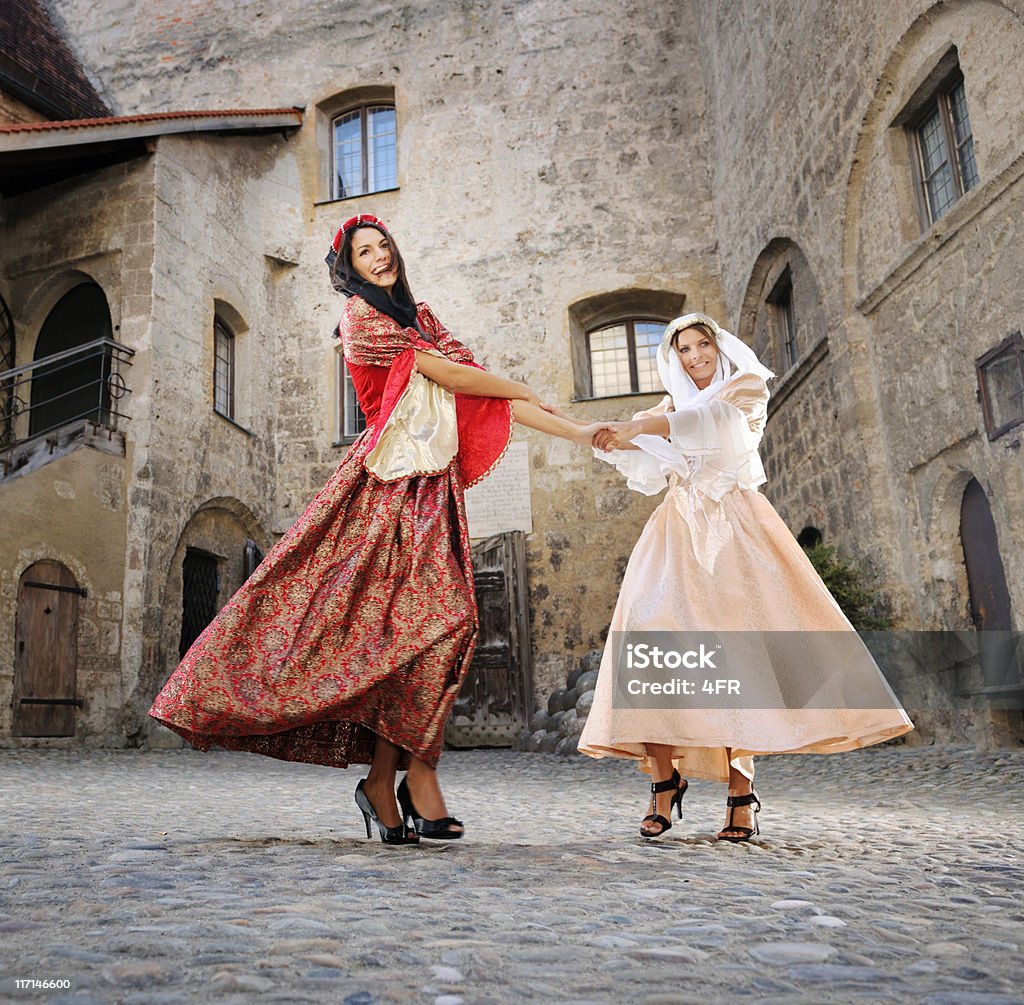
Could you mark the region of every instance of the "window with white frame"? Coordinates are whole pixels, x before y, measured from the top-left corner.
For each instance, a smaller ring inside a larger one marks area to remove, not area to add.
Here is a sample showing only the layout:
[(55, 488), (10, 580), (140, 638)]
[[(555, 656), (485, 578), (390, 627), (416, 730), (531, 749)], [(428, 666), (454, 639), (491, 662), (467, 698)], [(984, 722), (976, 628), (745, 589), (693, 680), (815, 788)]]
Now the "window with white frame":
[(341, 199), (397, 188), (397, 124), (394, 104), (376, 103), (348, 109), (332, 120), (332, 198)]

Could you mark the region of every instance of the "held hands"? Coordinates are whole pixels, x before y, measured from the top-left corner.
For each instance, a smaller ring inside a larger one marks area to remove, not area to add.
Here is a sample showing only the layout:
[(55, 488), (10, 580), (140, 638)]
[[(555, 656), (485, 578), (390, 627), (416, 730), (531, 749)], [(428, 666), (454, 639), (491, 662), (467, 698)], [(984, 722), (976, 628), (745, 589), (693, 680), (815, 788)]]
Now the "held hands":
[(635, 421), (627, 421), (623, 422), (608, 422), (596, 424), (598, 429), (592, 440), (593, 446), (605, 452), (613, 450), (633, 450), (638, 449), (630, 441), (635, 437), (641, 434), (642, 430), (639, 423)]
[(640, 434), (641, 430), (637, 422), (593, 422), (587, 423), (570, 415), (556, 405), (540, 401), (540, 407), (546, 412), (576, 426), (570, 439), (582, 446), (591, 445), (606, 452), (615, 449), (636, 449), (629, 441), (635, 436)]

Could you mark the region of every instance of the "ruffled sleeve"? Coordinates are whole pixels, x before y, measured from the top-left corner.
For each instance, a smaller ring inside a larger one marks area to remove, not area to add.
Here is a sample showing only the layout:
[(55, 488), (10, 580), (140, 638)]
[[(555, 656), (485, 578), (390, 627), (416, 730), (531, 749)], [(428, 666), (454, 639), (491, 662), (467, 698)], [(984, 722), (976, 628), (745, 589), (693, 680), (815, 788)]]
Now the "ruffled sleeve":
[(756, 448), (763, 432), (767, 408), (768, 392), (764, 381), (752, 374), (745, 374), (726, 384), (714, 399), (682, 410), (668, 413), (669, 438), (673, 445), (688, 454), (742, 453)]
[(417, 343), (418, 337), (414, 329), (403, 329), (396, 321), (377, 310), (357, 295), (347, 299), (339, 324), (338, 330), (346, 360), (354, 364), (364, 366), (390, 366), (397, 357)]
[(754, 374), (744, 374), (727, 383), (713, 398), (678, 411), (665, 412), (669, 425), (669, 438), (645, 434), (632, 439), (637, 451), (614, 451), (598, 456), (612, 464), (625, 475), (630, 488), (646, 494), (655, 494), (664, 488), (669, 474), (678, 474), (712, 498), (719, 498), (732, 487), (755, 488), (766, 480), (757, 450), (766, 418), (768, 393), (764, 380)]

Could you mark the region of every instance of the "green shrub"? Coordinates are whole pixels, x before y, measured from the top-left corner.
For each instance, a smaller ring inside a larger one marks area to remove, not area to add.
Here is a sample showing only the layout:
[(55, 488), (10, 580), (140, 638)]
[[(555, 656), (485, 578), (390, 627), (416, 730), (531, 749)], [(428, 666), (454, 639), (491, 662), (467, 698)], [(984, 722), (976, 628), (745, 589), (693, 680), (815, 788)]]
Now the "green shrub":
[(891, 622), (885, 615), (883, 602), (879, 595), (866, 584), (864, 572), (852, 562), (839, 555), (834, 546), (825, 546), (820, 544), (805, 549), (805, 553), (831, 593), (855, 629), (859, 631), (881, 631), (891, 628)]

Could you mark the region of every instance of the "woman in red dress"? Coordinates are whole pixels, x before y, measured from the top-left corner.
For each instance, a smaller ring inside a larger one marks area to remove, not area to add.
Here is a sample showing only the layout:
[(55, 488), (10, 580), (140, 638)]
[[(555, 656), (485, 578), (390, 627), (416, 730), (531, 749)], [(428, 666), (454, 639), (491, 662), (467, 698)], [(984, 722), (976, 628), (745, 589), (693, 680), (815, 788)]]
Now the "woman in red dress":
[[(345, 221), (328, 257), (335, 288), (349, 296), (337, 331), (367, 425), (320, 493), (195, 642), (156, 699), (149, 713), (202, 750), (215, 746), (342, 768), (353, 762), (371, 765), (355, 794), (369, 834), (372, 820), (386, 844), (413, 844), (420, 838), (461, 838), (463, 825), (449, 814), (436, 775), (447, 718), (470, 665), (478, 627), (463, 491), (493, 470), (507, 448), (515, 421), (586, 445), (599, 427), (577, 425), (542, 410), (537, 395), (524, 384), (484, 372), (425, 304), (413, 302), (399, 250), (382, 220), (363, 214)], [(396, 771), (408, 771), (395, 796)]]

